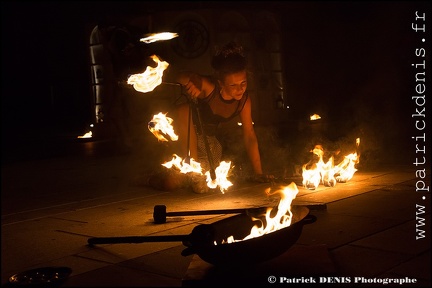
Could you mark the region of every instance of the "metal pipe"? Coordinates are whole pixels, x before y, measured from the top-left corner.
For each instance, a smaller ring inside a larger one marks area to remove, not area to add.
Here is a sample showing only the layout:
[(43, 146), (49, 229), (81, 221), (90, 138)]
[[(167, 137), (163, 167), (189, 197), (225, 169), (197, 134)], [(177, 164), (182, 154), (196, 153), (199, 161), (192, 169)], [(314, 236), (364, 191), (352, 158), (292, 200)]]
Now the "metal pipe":
[(216, 180), (216, 176), (215, 169), (212, 156), (206, 135), (202, 123), (200, 112), (197, 104), (197, 100), (195, 98), (192, 102), (191, 100), (191, 105), (195, 110), (195, 111), (197, 118), (198, 125), (202, 135), (205, 147), (208, 160), (210, 168), (210, 175), (212, 180)]

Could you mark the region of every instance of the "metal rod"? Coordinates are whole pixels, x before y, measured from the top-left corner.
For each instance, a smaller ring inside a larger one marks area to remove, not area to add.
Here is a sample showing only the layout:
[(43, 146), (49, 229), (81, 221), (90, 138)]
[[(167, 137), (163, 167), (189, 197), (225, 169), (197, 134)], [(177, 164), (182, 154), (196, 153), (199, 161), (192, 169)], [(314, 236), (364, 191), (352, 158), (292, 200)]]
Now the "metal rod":
[(212, 180), (215, 180), (216, 178), (215, 168), (214, 165), (212, 156), (208, 142), (202, 123), (199, 109), (196, 102), (197, 102), (195, 98), (195, 101), (191, 101), (191, 105), (195, 110), (197, 116), (197, 120), (203, 139), (210, 168), (210, 175)]
[(206, 215), (227, 214), (231, 214), (244, 213), (249, 211), (253, 211), (255, 209), (264, 209), (262, 208), (253, 208), (249, 209), (224, 209), (206, 210), (188, 211), (184, 211), (166, 212), (166, 216), (179, 216), (198, 215)]
[(113, 244), (130, 243), (134, 243), (157, 242), (181, 242), (188, 239), (189, 235), (165, 235), (161, 236), (138, 236), (116, 237), (93, 237), (88, 239), (88, 245), (103, 244)]
[(189, 107), (188, 114), (188, 127), (187, 144), (187, 154), (186, 158), (185, 163), (190, 164), (190, 138), (191, 122), (191, 118), (192, 114), (191, 107)]

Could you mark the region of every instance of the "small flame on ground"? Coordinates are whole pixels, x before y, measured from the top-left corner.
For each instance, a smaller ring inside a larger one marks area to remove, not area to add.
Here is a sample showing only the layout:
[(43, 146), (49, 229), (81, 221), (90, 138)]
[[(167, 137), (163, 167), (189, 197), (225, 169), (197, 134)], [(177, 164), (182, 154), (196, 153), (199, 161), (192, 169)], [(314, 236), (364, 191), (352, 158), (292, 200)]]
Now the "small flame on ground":
[(270, 188), (268, 188), (266, 192), (269, 196), (277, 193), (281, 195), (281, 199), (279, 203), (277, 208), (276, 215), (271, 216), (274, 208), (268, 207), (265, 216), (265, 222), (261, 220), (257, 218), (253, 218), (253, 220), (260, 220), (261, 222), (261, 226), (256, 225), (251, 228), (251, 233), (242, 239), (240, 240), (236, 239), (232, 236), (228, 237), (224, 243), (230, 243), (242, 241), (262, 236), (287, 227), (291, 225), (292, 219), (292, 215), (291, 206), (292, 202), (295, 198), (299, 191), (297, 185), (293, 182), (288, 185), (289, 186), (282, 187), (276, 191), (270, 194)]
[(163, 135), (168, 135), (172, 141), (177, 141), (179, 136), (175, 134), (174, 129), (172, 125), (173, 119), (169, 117), (166, 116), (167, 112), (165, 114), (161, 112), (155, 115), (154, 115), (152, 120), (148, 123), (148, 128), (156, 137), (159, 141), (163, 141), (168, 142), (168, 139)]
[(314, 114), (310, 116), (310, 120), (313, 120), (311, 121), (321, 119), (320, 115), (316, 114)]
[(162, 83), (162, 78), (164, 70), (166, 70), (169, 65), (166, 61), (160, 61), (156, 55), (152, 55), (151, 57), (153, 61), (157, 63), (156, 67), (147, 66), (146, 70), (140, 74), (134, 74), (130, 76), (127, 80), (127, 84), (133, 85), (134, 89), (137, 91), (145, 93), (153, 91), (156, 87)]
[(78, 138), (92, 138), (92, 131), (90, 131), (81, 136), (76, 137)]

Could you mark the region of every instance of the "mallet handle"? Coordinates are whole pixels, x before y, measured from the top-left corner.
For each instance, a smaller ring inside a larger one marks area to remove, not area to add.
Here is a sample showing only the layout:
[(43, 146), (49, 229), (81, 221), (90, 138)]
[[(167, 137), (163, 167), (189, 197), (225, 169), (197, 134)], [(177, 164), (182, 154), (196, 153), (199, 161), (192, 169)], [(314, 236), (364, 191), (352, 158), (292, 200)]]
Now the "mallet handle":
[(226, 214), (231, 214), (244, 213), (250, 210), (257, 209), (261, 209), (259, 208), (251, 208), (249, 209), (224, 209), (208, 210), (186, 211), (182, 211), (166, 212), (166, 216), (179, 216), (198, 215), (205, 215)]
[(88, 245), (103, 244), (113, 244), (130, 243), (134, 243), (157, 242), (181, 242), (188, 239), (189, 235), (166, 235), (162, 236), (137, 236), (115, 237), (93, 237), (88, 239)]
[(181, 216), (204, 215), (227, 214), (247, 214), (251, 213), (256, 214), (263, 214), (267, 211), (267, 207), (254, 208), (228, 209), (207, 210), (189, 211), (182, 211), (166, 212), (166, 205), (155, 205), (154, 208), (153, 217), (155, 223), (166, 223), (166, 218), (172, 216)]

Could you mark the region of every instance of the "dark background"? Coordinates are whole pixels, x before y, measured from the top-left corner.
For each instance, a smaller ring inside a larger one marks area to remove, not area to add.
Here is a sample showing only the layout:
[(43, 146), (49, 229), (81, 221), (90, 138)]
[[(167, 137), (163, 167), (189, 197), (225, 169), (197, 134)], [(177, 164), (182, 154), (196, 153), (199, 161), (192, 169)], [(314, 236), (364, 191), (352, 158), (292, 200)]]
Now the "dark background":
[[(415, 112), (411, 97), (414, 93), (415, 72), (410, 65), (420, 59), (414, 55), (415, 47), (428, 47), (427, 63), (430, 67), (430, 37), (414, 32), (411, 27), (416, 11), (424, 12), (430, 18), (431, 4), (427, 1), (361, 1), (341, 2), (325, 1), (313, 2), (267, 1), (211, 2), (161, 1), (156, 2), (136, 1), (83, 1), (49, 2), (3, 1), (1, 5), (2, 21), (2, 155), (17, 143), (24, 141), (30, 146), (35, 139), (82, 132), (92, 119), (89, 59), (89, 32), (104, 17), (126, 17), (161, 9), (185, 10), (195, 8), (210, 8), (231, 7), (235, 9), (265, 9), (276, 11), (281, 15), (288, 100), (292, 108), (289, 117), (294, 122), (318, 110), (323, 115), (328, 116), (335, 125), (336, 138), (350, 129), (362, 130), (379, 138), (380, 149), (391, 154), (390, 158), (400, 157), (402, 162), (409, 164), (412, 159), (415, 144), (410, 138), (416, 133), (411, 115)], [(426, 44), (420, 41), (421, 37), (426, 37)], [(429, 18), (426, 27), (431, 27)]]

